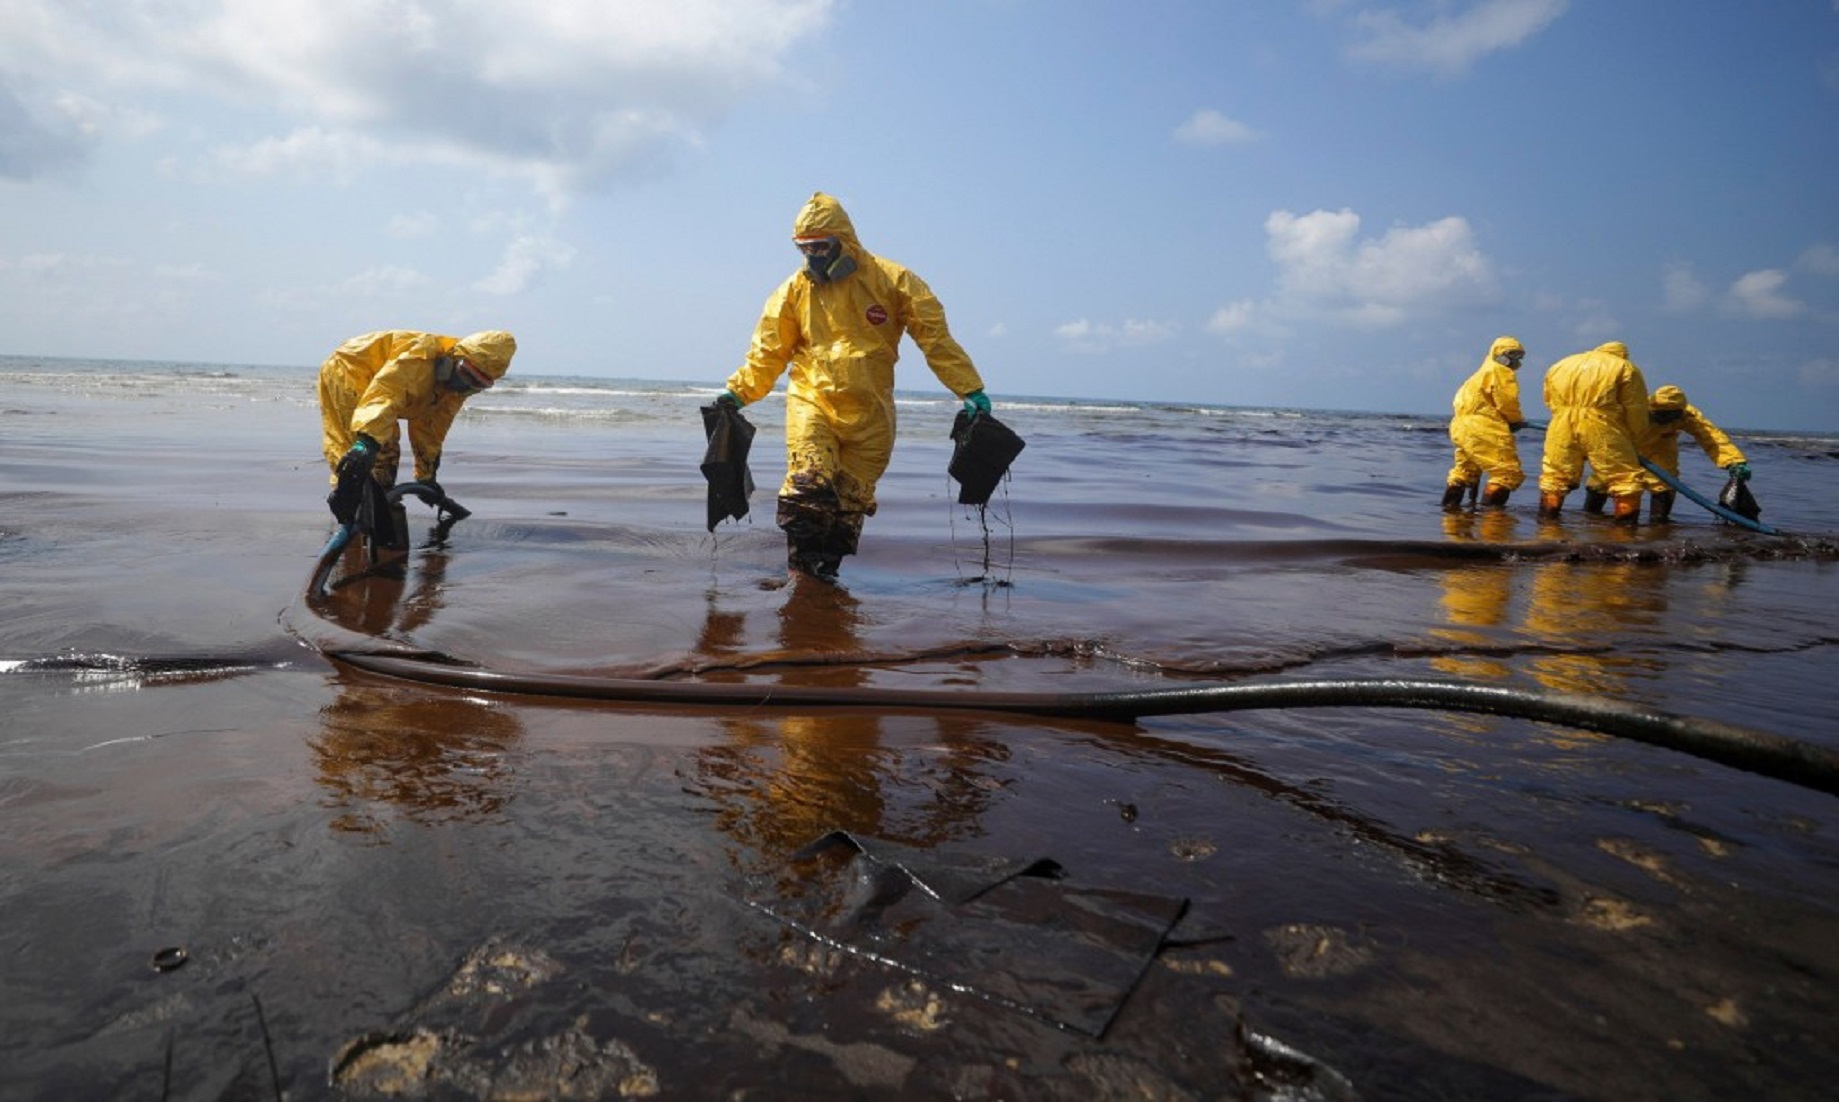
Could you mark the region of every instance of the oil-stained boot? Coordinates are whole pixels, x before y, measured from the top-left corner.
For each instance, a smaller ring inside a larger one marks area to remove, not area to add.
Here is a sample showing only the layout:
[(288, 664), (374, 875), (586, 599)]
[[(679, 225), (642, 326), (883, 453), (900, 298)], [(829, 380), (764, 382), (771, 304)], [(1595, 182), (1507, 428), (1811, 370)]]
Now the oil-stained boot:
[(1485, 507), (1498, 508), (1506, 505), (1512, 490), (1498, 485), (1490, 485), (1481, 497), (1481, 505)]
[(1448, 512), (1457, 511), (1462, 507), (1465, 496), (1471, 488), (1470, 484), (1464, 483), (1453, 483), (1446, 486), (1442, 499), (1441, 506), (1444, 511)]
[(1556, 517), (1560, 513), (1565, 495), (1561, 493), (1548, 491), (1542, 491), (1538, 508), (1538, 515), (1544, 517)]
[(1586, 487), (1582, 507), (1584, 511), (1597, 514), (1604, 513), (1609, 496), (1605, 491), (1593, 489)]
[(1650, 497), (1650, 508), (1649, 517), (1650, 523), (1665, 523), (1670, 522), (1670, 515), (1676, 496), (1676, 492), (1672, 490), (1653, 492)]
[(1634, 493), (1614, 496), (1614, 509), (1612, 524), (1633, 526), (1639, 523), (1640, 510), (1642, 494), (1638, 490)]

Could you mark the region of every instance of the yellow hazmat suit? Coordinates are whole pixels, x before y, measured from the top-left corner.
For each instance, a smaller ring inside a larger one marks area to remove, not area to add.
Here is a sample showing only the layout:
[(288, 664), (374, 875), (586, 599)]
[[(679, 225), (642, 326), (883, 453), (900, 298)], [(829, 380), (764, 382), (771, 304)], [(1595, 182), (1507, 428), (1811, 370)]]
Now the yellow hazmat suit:
[(1647, 385), (1639, 368), (1629, 360), (1625, 344), (1611, 341), (1592, 350), (1561, 359), (1546, 372), (1543, 397), (1551, 415), (1546, 434), (1540, 482), (1542, 512), (1556, 513), (1564, 495), (1579, 485), (1586, 460), (1602, 477), (1610, 494), (1617, 498), (1617, 517), (1626, 520), (1629, 500), (1637, 507), (1644, 479), (1635, 441), (1647, 425)]
[(861, 246), (849, 217), (836, 199), (819, 191), (801, 208), (792, 233), (798, 241), (836, 237), (842, 254), (830, 270), (845, 273), (820, 282), (808, 268), (791, 276), (768, 297), (742, 366), (727, 379), (726, 388), (746, 404), (770, 393), (780, 375), (791, 369), (786, 396), (787, 474), (779, 494), (779, 523), (792, 543), (832, 559), (855, 552), (863, 519), (876, 511), (875, 489), (890, 460), (895, 437), (894, 368), (903, 334), (912, 337), (939, 381), (960, 398), (984, 388), (970, 357), (949, 332), (941, 303), (921, 278), (898, 263), (874, 255)]
[(505, 376), (516, 349), (515, 339), (507, 332), (491, 330), (460, 338), (403, 330), (372, 332), (347, 340), (321, 366), (319, 380), (324, 455), (336, 474), (336, 468), (360, 433), (380, 445), (372, 476), (385, 486), (393, 485), (400, 456), (399, 420), (407, 420), (416, 481), (432, 481), (438, 472), (444, 439), (467, 396), (441, 385), (436, 376), (436, 363), (446, 356), (466, 359), (491, 382)]
[[(1735, 464), (1747, 462), (1745, 455), (1728, 436), (1696, 407), (1689, 404), (1680, 387), (1668, 385), (1654, 391), (1649, 401), (1650, 415), (1679, 410), (1681, 417), (1666, 423), (1650, 420), (1636, 440), (1639, 455), (1677, 478), (1679, 474), (1679, 438), (1683, 434), (1692, 438), (1718, 468), (1723, 469)], [(1646, 479), (1647, 488), (1656, 493), (1666, 492), (1670, 488), (1649, 473)], [(1602, 476), (1594, 470), (1587, 484), (1592, 490), (1606, 490)]]
[(1650, 409), (1654, 411), (1680, 410), (1683, 416), (1669, 423), (1650, 423), (1637, 441), (1640, 454), (1676, 478), (1679, 472), (1679, 438), (1683, 434), (1691, 437), (1718, 468), (1723, 469), (1748, 460), (1731, 439), (1697, 408), (1689, 404), (1683, 391), (1675, 386), (1662, 386), (1655, 391), (1650, 400)]
[(1518, 357), (1509, 357), (1510, 353), (1524, 354), (1524, 347), (1515, 337), (1503, 336), (1494, 340), (1487, 358), (1459, 389), (1452, 402), (1453, 415), (1448, 432), (1455, 446), (1454, 463), (1446, 479), (1450, 491), (1476, 484), (1485, 471), (1498, 504), (1504, 504), (1506, 493), (1521, 486), (1525, 479), (1511, 427), (1523, 423), (1517, 374)]

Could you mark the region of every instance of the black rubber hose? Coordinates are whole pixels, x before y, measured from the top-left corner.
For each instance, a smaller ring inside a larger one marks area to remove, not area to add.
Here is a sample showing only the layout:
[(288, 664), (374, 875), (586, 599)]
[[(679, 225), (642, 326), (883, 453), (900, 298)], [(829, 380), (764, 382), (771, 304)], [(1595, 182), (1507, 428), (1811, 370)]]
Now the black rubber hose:
[(962, 710), (1131, 722), (1144, 717), (1303, 707), (1405, 707), (1480, 713), (1551, 722), (1651, 744), (1839, 796), (1839, 752), (1790, 738), (1599, 698), (1446, 682), (1390, 679), (1275, 682), (1108, 693), (977, 692), (772, 684), (684, 682), (562, 674), (511, 674), (420, 658), (335, 651), (329, 657), (369, 672), (415, 681), (490, 692), (641, 703), (738, 707)]

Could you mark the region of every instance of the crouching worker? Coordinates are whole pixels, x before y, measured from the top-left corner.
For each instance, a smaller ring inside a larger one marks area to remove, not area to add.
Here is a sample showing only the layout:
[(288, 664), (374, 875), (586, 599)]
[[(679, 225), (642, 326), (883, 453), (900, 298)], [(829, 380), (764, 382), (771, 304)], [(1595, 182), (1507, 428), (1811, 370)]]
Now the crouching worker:
[(895, 367), (902, 335), (911, 336), (937, 378), (974, 413), (990, 412), (982, 381), (969, 356), (949, 332), (943, 307), (923, 280), (904, 266), (866, 251), (839, 201), (820, 191), (806, 203), (795, 218), (792, 239), (805, 264), (769, 295), (742, 366), (729, 377), (719, 402), (739, 406), (762, 399), (790, 367), (785, 416), (788, 470), (778, 496), (777, 523), (786, 533), (790, 571), (833, 580), (843, 557), (856, 553), (863, 522), (876, 511), (875, 489), (890, 460), (896, 432)]
[[(1750, 472), (1745, 456), (1726, 434), (1697, 408), (1689, 404), (1686, 395), (1678, 386), (1666, 385), (1655, 390), (1649, 400), (1649, 423), (1636, 441), (1640, 455), (1676, 479), (1679, 475), (1679, 438), (1682, 433), (1692, 438), (1715, 465), (1740, 481), (1748, 481)], [(1646, 483), (1650, 492), (1649, 521), (1654, 523), (1668, 522), (1677, 491), (1649, 473)], [(1601, 513), (1609, 496), (1603, 480), (1594, 473), (1586, 485), (1584, 509)]]
[(406, 421), (414, 460), (415, 480), (440, 492), (436, 479), (446, 435), (467, 397), (492, 387), (507, 372), (516, 347), (513, 335), (502, 331), (484, 331), (462, 338), (393, 329), (354, 337), (336, 349), (320, 368), (318, 388), (323, 430), (323, 452), (332, 472), (333, 489), (327, 503), (341, 525), (354, 521), (367, 478), (386, 488), (394, 485), (401, 453), (399, 421)]
[(1521, 411), (1517, 373), (1526, 354), (1521, 342), (1509, 335), (1494, 340), (1488, 357), (1459, 389), (1452, 402), (1453, 414), (1448, 431), (1455, 447), (1454, 463), (1448, 475), (1441, 506), (1448, 512), (1462, 508), (1464, 496), (1475, 489), (1485, 472), (1490, 482), (1480, 504), (1497, 507), (1505, 505), (1511, 492), (1523, 484), (1525, 477), (1513, 434), (1526, 425)]

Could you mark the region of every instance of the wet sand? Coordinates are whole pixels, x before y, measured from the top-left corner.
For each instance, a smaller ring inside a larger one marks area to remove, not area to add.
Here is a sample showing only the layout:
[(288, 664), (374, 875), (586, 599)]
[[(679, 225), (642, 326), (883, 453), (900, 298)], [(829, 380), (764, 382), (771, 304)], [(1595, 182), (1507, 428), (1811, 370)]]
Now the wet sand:
[[(1695, 524), (1625, 535), (1582, 516), (1544, 527), (1522, 502), (1503, 516), (1437, 516), (1442, 442), (1355, 419), (1188, 440), (1157, 412), (1109, 414), (1102, 439), (1017, 413), (1034, 462), (1009, 486), (989, 583), (978, 524), (943, 501), (943, 445), (914, 426), (845, 590), (785, 584), (763, 490), (751, 522), (703, 533), (699, 487), (664, 461), (694, 416), (591, 429), (482, 415), (455, 428), (447, 487), (476, 513), (431, 546), (425, 510), (407, 569), (308, 603), (300, 594), (327, 531), (312, 409), (293, 400), (54, 396), (9, 388), (0, 447), (5, 736), (0, 741), (0, 948), (7, 961), (1, 1089), (9, 1097), (912, 1097), (1818, 1098), (1834, 1078), (1834, 797), (1648, 746), (1527, 720), (1398, 709), (1293, 710), (1116, 723), (941, 712), (633, 707), (460, 692), (354, 673), (315, 647), (410, 647), (527, 671), (979, 690), (1082, 691), (1282, 678), (1430, 677), (1597, 694), (1835, 745), (1831, 549), (1772, 545)], [(936, 886), (963, 869), (1058, 868), (949, 907), (857, 863), (794, 856), (839, 829)], [(1830, 490), (1832, 462), (1756, 462), (1774, 520)], [(1180, 915), (1133, 975), (1126, 950), (1164, 902)], [(1174, 474), (1235, 485), (1230, 496), (1176, 492)]]

